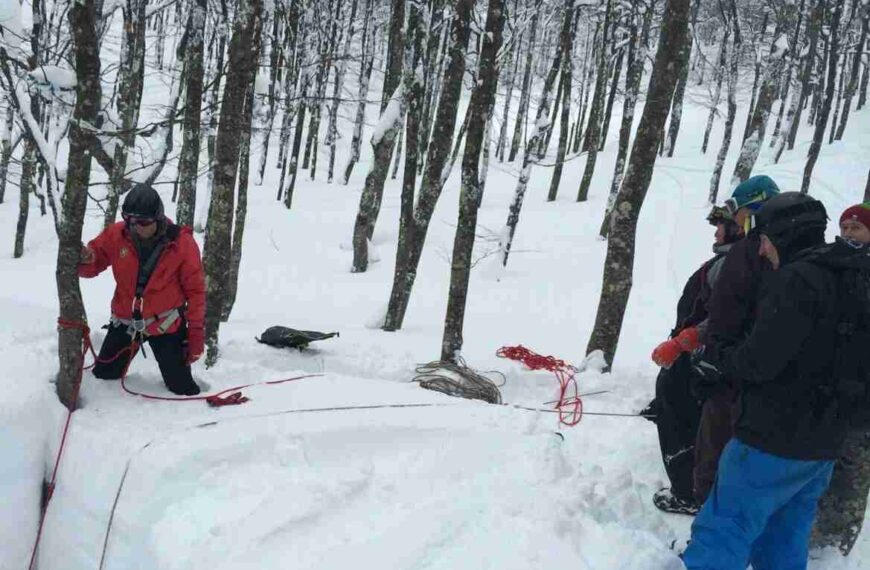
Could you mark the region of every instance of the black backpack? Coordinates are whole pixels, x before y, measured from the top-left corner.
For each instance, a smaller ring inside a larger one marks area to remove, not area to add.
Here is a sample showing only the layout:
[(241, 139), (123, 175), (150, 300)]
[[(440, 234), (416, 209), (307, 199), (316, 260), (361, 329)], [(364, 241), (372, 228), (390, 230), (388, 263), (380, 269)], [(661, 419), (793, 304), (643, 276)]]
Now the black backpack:
[(273, 326), (266, 329), (256, 340), (261, 343), (278, 348), (306, 348), (310, 342), (328, 339), (339, 336), (339, 332), (334, 332), (326, 333), (315, 331), (298, 330), (282, 326)]
[(863, 246), (838, 238), (835, 243), (823, 246), (811, 255), (809, 261), (832, 270), (837, 275), (836, 328), (832, 380), (833, 390), (838, 402), (839, 416), (844, 423), (854, 428), (870, 428), (870, 246)]

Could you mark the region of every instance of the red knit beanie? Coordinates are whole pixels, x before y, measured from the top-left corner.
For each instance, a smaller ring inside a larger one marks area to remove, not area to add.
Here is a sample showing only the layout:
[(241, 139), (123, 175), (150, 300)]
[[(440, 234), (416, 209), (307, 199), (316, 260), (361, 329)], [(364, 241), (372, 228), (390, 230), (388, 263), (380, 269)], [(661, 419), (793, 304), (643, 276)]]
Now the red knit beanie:
[(863, 203), (861, 204), (853, 205), (845, 210), (841, 216), (839, 221), (841, 223), (846, 220), (854, 220), (859, 222), (869, 229), (870, 229), (870, 204)]

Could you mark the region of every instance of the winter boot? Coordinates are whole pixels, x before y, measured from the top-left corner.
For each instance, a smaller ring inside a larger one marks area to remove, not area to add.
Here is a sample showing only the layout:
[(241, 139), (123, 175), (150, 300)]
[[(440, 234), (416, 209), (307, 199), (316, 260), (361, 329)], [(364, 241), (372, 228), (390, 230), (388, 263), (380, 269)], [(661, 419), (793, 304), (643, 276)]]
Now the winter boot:
[(656, 507), (664, 512), (694, 516), (699, 512), (700, 506), (691, 498), (685, 499), (677, 497), (673, 495), (670, 488), (664, 488), (654, 494), (653, 498), (653, 502)]

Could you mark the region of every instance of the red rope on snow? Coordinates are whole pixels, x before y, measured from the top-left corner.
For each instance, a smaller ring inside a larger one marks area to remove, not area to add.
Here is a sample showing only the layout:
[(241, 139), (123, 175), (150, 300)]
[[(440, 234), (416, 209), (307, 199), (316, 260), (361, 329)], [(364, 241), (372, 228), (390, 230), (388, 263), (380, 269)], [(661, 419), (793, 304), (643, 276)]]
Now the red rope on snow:
[(559, 384), (559, 392), (558, 399), (554, 407), (558, 411), (560, 423), (567, 426), (575, 426), (581, 421), (583, 413), (583, 406), (575, 378), (576, 368), (562, 360), (554, 357), (541, 355), (521, 345), (515, 346), (505, 346), (496, 351), (497, 356), (521, 362), (532, 370), (547, 370), (553, 372)]
[[(57, 475), (67, 438), (73, 412), (76, 408), (84, 371), (90, 369), (98, 363), (111, 363), (125, 353), (132, 353), (121, 374), (121, 386), (127, 393), (148, 399), (166, 401), (196, 401), (203, 400), (211, 406), (238, 405), (250, 400), (239, 391), (244, 388), (260, 385), (275, 385), (306, 378), (321, 376), (321, 374), (311, 374), (277, 380), (245, 384), (226, 389), (211, 395), (171, 397), (159, 396), (136, 392), (127, 388), (125, 382), (128, 370), (139, 349), (140, 343), (136, 340), (109, 359), (99, 359), (96, 354), (90, 336), (90, 330), (87, 323), (58, 318), (57, 323), (60, 328), (67, 328), (80, 330), (82, 334), (82, 349), (79, 368), (74, 382), (71, 407), (68, 411), (57, 455), (55, 461), (50, 481), (47, 486), (46, 493), (39, 521), (37, 534), (27, 570), (33, 570), (43, 530), (46, 513), (56, 485)], [(95, 362), (85, 367), (85, 359), (89, 351)]]

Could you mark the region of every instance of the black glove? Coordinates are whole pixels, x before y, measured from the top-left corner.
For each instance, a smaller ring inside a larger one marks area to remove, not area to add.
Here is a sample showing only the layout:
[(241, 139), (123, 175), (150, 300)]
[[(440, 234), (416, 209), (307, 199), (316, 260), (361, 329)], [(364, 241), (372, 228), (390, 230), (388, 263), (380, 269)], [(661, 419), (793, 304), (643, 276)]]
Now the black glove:
[(700, 401), (705, 401), (726, 387), (726, 381), (718, 363), (702, 348), (692, 354), (691, 360), (693, 372), (690, 385), (690, 389), (694, 397)]

